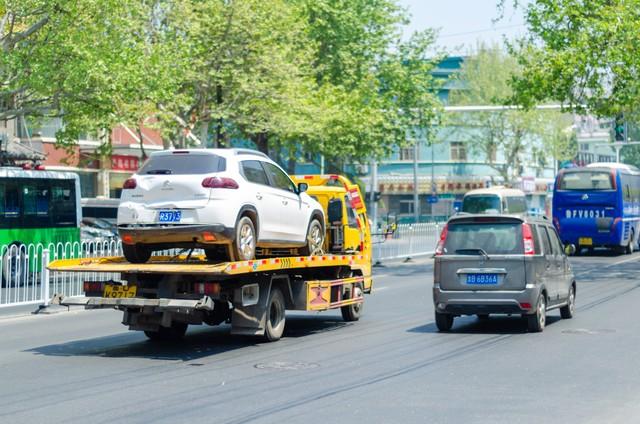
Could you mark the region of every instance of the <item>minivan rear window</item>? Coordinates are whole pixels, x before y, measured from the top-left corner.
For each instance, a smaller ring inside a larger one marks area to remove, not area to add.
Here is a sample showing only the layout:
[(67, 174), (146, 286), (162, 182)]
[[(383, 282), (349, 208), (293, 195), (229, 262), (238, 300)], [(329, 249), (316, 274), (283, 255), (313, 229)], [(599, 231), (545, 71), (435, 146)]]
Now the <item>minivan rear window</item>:
[(522, 224), (517, 222), (468, 222), (460, 223), (450, 222), (448, 226), (447, 236), (444, 247), (444, 254), (472, 254), (480, 248), (487, 254), (524, 254), (524, 249), (522, 233)]
[(485, 195), (473, 195), (465, 196), (463, 200), (462, 211), (469, 213), (500, 213), (500, 200), (499, 196), (490, 194)]
[(144, 164), (138, 172), (138, 174), (176, 175), (195, 174), (206, 174), (210, 173), (221, 172), (226, 169), (226, 160), (222, 157), (210, 154), (198, 154), (189, 153), (185, 154), (162, 155), (150, 157)]
[(613, 176), (611, 173), (603, 171), (587, 171), (581, 170), (579, 171), (566, 171), (560, 178), (558, 185), (558, 190), (577, 190), (581, 191), (590, 190), (613, 190)]

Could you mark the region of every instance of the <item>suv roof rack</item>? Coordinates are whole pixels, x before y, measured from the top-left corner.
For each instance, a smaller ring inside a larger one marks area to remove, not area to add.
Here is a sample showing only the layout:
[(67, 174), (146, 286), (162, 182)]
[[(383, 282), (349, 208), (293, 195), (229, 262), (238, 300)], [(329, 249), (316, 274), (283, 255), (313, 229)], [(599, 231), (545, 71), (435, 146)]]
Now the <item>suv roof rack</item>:
[(236, 155), (254, 155), (261, 156), (267, 158), (269, 157), (264, 153), (257, 150), (250, 149), (246, 148), (234, 148), (234, 151)]

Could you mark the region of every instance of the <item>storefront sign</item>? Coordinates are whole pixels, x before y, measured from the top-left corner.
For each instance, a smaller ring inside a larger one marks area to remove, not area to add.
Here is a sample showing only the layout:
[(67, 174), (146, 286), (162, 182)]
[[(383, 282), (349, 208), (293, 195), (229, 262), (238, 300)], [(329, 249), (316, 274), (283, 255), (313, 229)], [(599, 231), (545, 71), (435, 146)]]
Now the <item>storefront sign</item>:
[(121, 155), (112, 155), (111, 160), (111, 169), (114, 170), (130, 171), (134, 172), (138, 170), (139, 164), (139, 158), (135, 156)]

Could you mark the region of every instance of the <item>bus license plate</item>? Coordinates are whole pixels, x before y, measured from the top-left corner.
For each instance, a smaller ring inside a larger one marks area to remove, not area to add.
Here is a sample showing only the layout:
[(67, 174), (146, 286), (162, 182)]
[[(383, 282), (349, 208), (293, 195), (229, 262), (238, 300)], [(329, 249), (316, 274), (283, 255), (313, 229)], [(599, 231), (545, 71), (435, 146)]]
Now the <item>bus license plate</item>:
[(163, 223), (166, 222), (179, 222), (181, 219), (181, 211), (160, 211), (159, 214), (159, 222)]
[(106, 285), (103, 294), (103, 298), (132, 298), (136, 296), (137, 289), (137, 285), (126, 285), (122, 286), (116, 285)]
[(579, 245), (585, 246), (589, 246), (593, 245), (592, 238), (588, 237), (583, 237), (579, 238)]
[(494, 285), (498, 284), (498, 274), (487, 274), (482, 273), (478, 274), (466, 274), (466, 284), (483, 285)]

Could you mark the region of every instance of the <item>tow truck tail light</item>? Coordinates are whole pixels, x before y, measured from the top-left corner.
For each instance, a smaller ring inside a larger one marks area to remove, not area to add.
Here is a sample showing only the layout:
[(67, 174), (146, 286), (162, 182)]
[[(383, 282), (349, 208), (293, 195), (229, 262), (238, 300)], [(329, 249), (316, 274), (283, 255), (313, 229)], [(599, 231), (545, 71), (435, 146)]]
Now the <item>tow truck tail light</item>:
[(440, 239), (436, 247), (435, 252), (435, 256), (439, 256), (443, 255), (444, 251), (444, 247), (446, 240), (448, 232), (448, 224), (445, 224), (445, 225), (442, 230), (440, 235)]
[(201, 283), (194, 283), (194, 290), (196, 294), (212, 296), (213, 295), (218, 295), (220, 292), (220, 287), (219, 283), (213, 282), (203, 282)]
[(522, 226), (523, 241), (524, 249), (524, 255), (535, 255), (535, 250), (533, 236), (531, 228), (529, 224), (523, 223)]
[(86, 293), (95, 293), (99, 292), (100, 293), (103, 291), (104, 287), (104, 283), (102, 282), (88, 281), (84, 281), (83, 284), (83, 291)]
[(125, 181), (123, 185), (123, 189), (135, 189), (137, 186), (137, 182), (134, 178), (130, 178), (126, 180)]
[(207, 177), (202, 182), (202, 186), (206, 188), (216, 188), (235, 189), (240, 188), (237, 182), (231, 178), (225, 177)]

